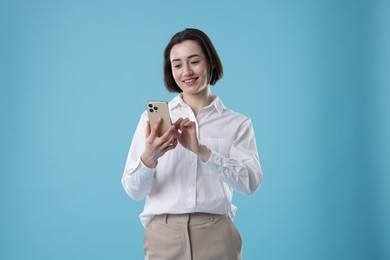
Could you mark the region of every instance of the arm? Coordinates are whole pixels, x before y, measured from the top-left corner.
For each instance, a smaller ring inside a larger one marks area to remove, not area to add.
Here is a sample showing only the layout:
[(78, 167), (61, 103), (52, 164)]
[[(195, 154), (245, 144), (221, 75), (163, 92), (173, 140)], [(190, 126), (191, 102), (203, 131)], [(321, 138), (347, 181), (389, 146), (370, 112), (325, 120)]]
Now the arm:
[(143, 199), (151, 190), (153, 183), (153, 177), (156, 171), (156, 167), (158, 162), (158, 158), (164, 155), (166, 152), (175, 148), (177, 144), (176, 139), (176, 133), (175, 126), (173, 126), (161, 137), (157, 137), (157, 130), (162, 121), (161, 119), (157, 121), (155, 126), (151, 129), (147, 116), (143, 114), (138, 125), (131, 144), (122, 178), (122, 185), (129, 196), (135, 200)]
[(253, 194), (261, 184), (263, 175), (259, 160), (255, 137), (251, 122), (249, 119), (244, 122), (239, 130), (235, 139), (230, 149), (229, 156), (228, 158), (212, 150), (209, 160), (204, 164), (210, 169), (224, 182), (230, 185), (234, 189), (243, 194)]
[(226, 183), (239, 192), (245, 194), (253, 194), (261, 184), (262, 180), (262, 171), (259, 161), (257, 148), (253, 128), (250, 120), (248, 119), (242, 123), (240, 128), (237, 133), (236, 137), (230, 149), (229, 156), (228, 158), (212, 150), (205, 145), (199, 143), (196, 133), (195, 123), (185, 118), (180, 124), (181, 133), (178, 139), (181, 145), (197, 154), (203, 163), (219, 177), (219, 179)]

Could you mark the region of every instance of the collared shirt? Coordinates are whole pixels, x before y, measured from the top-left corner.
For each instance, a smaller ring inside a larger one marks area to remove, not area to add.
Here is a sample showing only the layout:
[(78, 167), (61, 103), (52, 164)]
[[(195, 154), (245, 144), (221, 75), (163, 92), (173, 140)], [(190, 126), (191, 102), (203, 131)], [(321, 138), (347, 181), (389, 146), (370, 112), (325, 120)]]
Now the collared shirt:
[(149, 168), (142, 163), (140, 157), (145, 147), (145, 134), (148, 117), (146, 111), (142, 114), (131, 144), (122, 179), (122, 185), (129, 196), (135, 200), (146, 198), (144, 209), (140, 216), (140, 220), (145, 227), (152, 220), (155, 215), (164, 214), (178, 214), (200, 212), (218, 214), (228, 214), (233, 219), (237, 208), (232, 203), (233, 190), (243, 194), (251, 194), (255, 192), (262, 182), (262, 172), (259, 160), (255, 137), (251, 121), (249, 118), (226, 108), (217, 96), (210, 105), (201, 109), (196, 117), (191, 109), (183, 100), (180, 94), (169, 102), (170, 115), (173, 123), (180, 118), (188, 118), (196, 123), (198, 138), (200, 143), (211, 149), (211, 156), (207, 162), (202, 162), (196, 154), (178, 144), (176, 148), (168, 152), (158, 159), (157, 168)]

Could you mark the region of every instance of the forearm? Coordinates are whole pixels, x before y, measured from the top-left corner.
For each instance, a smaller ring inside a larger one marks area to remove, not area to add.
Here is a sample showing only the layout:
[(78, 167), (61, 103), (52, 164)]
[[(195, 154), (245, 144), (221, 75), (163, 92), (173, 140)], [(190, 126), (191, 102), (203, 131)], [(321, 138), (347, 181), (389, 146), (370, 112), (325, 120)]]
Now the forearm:
[(140, 158), (143, 164), (149, 168), (156, 168), (157, 164), (158, 164), (158, 160), (155, 159), (148, 156), (147, 156), (143, 153)]
[(209, 169), (211, 169), (218, 177), (222, 181), (226, 183), (230, 186), (235, 190), (243, 194), (253, 194), (258, 188), (261, 184), (262, 180), (262, 171), (259, 163), (256, 157), (242, 161), (237, 160), (225, 157), (219, 154), (212, 152), (208, 161), (205, 163)]
[(126, 192), (132, 199), (136, 200), (140, 200), (146, 197), (150, 191), (152, 187), (153, 183), (153, 177), (156, 169), (150, 168), (144, 165), (140, 160), (136, 168), (125, 168), (122, 178), (122, 184)]
[(199, 147), (197, 151), (195, 152), (198, 156), (202, 162), (207, 162), (209, 159), (211, 154), (211, 150), (205, 145), (199, 145)]

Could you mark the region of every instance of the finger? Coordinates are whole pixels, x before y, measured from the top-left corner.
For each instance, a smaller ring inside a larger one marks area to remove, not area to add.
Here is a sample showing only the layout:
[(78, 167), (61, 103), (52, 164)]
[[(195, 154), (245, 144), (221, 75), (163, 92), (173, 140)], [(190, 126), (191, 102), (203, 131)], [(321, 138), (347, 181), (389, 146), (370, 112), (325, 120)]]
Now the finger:
[(159, 141), (163, 147), (164, 146), (167, 144), (169, 145), (173, 143), (177, 137), (178, 133), (179, 134), (174, 125), (173, 124), (163, 136), (159, 138)]
[(167, 142), (170, 146), (171, 145), (175, 143), (176, 142), (177, 142), (176, 134), (174, 133), (169, 139)]
[(173, 138), (176, 134), (176, 130), (174, 125), (172, 125), (163, 136), (160, 137), (161, 144), (162, 143), (163, 143), (170, 139), (173, 135)]
[(158, 130), (160, 125), (162, 121), (162, 119), (160, 116), (156, 121), (152, 129), (151, 128), (151, 133), (149, 137), (149, 141), (150, 145), (154, 141), (158, 134)]
[(188, 122), (190, 121), (188, 120), (190, 119), (186, 118), (180, 122), (180, 128), (182, 131), (185, 125), (187, 121)]
[(179, 120), (178, 118), (174, 124), (176, 125), (180, 124), (180, 122), (184, 120), (183, 118), (179, 118)]
[(182, 135), (182, 131), (179, 129), (175, 134), (175, 138), (177, 139), (181, 137)]
[(163, 149), (169, 146), (171, 146), (175, 144), (176, 144), (177, 140), (175, 137), (176, 136), (172, 136), (162, 144), (162, 147)]
[(171, 126), (165, 134), (160, 137), (156, 137), (154, 141), (154, 146), (159, 149), (164, 149), (164, 146), (165, 148), (167, 141), (172, 137), (170, 136), (175, 136), (174, 126)]
[(153, 126), (154, 129), (158, 129), (160, 126), (163, 120), (160, 116), (155, 122), (155, 124)]
[(179, 118), (174, 124), (176, 129), (180, 129), (180, 125), (183, 120), (183, 118)]
[(167, 151), (175, 149), (178, 143), (179, 142), (175, 139), (173, 142), (168, 145), (167, 145), (163, 148), (165, 153), (166, 151), (167, 153)]
[(190, 126), (194, 126), (195, 124), (195, 122), (191, 121), (187, 121), (182, 124), (186, 127)]
[(148, 120), (147, 119), (147, 123), (145, 135), (146, 135), (145, 138), (148, 138), (151, 132), (150, 121)]
[(182, 122), (181, 125), (181, 131), (187, 131), (195, 128), (195, 122), (187, 120), (186, 120)]

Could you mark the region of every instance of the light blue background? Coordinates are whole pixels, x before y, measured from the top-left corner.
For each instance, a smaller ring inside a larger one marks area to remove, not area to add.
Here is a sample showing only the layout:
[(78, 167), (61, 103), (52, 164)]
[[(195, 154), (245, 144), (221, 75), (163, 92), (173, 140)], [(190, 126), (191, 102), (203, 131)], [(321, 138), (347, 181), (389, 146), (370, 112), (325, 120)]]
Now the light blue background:
[(132, 201), (123, 190), (120, 181), (132, 136), (147, 99), (170, 100), (174, 95), (165, 91), (162, 81), (162, 52), (173, 33), (188, 27), (204, 29), (214, 43), (225, 67), (225, 77), (212, 89), (227, 106), (252, 118), (264, 173), (263, 186), (252, 196), (235, 195), (234, 202), (239, 208), (235, 222), (241, 232), (244, 243), (244, 259), (390, 259), (390, 167), (389, 78), (388, 73), (390, 65), (389, 1), (318, 0), (208, 1), (123, 1), (0, 1), (1, 40), (0, 65), (1, 84), (0, 225), (0, 259), (142, 259), (143, 228), (138, 218), (144, 203)]

